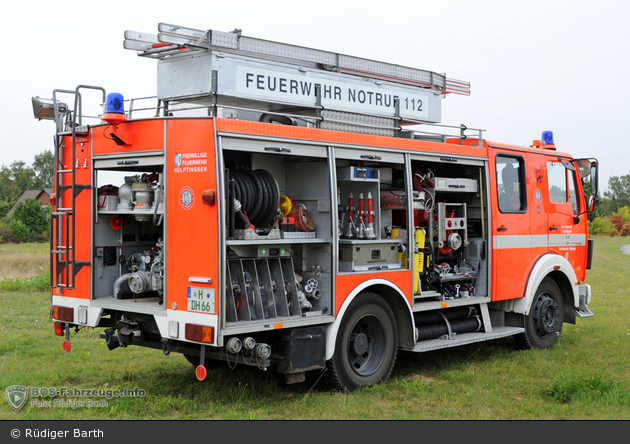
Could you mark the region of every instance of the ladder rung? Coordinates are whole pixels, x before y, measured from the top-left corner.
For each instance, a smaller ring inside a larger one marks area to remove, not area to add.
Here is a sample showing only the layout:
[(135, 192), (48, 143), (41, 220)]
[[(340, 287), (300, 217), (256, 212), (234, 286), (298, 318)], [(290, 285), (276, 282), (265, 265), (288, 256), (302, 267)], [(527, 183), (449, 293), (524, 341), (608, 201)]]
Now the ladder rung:
[[(92, 186), (88, 184), (75, 184), (74, 187), (77, 188), (89, 189)], [(58, 187), (64, 189), (71, 189), (73, 185), (69, 184), (59, 184)]]
[(75, 171), (72, 169), (68, 170), (58, 170), (57, 173), (69, 173)]

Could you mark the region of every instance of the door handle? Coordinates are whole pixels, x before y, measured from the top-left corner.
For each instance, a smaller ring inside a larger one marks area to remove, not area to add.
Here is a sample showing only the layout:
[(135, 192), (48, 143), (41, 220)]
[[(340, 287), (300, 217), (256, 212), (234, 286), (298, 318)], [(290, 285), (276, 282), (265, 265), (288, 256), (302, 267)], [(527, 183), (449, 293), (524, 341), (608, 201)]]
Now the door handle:
[(550, 229), (548, 230), (555, 231), (553, 230), (558, 230), (558, 227), (553, 226), (548, 228)]
[(508, 229), (505, 227), (499, 227), (498, 226), (497, 231), (502, 232), (500, 231), (505, 231)]
[(291, 149), (290, 148), (280, 147), (264, 147), (265, 152), (266, 151), (281, 152), (285, 152), (290, 153), (291, 151)]

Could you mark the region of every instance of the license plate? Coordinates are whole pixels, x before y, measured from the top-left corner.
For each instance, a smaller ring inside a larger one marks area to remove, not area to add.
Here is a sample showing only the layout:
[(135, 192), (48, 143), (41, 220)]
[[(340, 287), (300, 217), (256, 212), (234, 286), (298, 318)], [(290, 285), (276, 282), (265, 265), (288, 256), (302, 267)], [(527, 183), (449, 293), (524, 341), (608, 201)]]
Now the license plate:
[(188, 311), (213, 314), (215, 313), (215, 290), (201, 287), (188, 287), (187, 306)]

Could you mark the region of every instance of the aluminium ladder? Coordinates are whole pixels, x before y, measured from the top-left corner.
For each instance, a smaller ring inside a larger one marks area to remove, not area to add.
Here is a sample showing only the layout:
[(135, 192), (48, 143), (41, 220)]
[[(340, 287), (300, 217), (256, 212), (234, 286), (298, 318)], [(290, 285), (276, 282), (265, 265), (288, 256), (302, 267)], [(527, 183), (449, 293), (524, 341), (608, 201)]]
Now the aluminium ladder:
[[(106, 99), (106, 93), (104, 88), (84, 85), (80, 85), (74, 90), (53, 90), (53, 97), (54, 111), (56, 126), (56, 132), (54, 141), (55, 177), (54, 189), (57, 209), (51, 215), (51, 256), (50, 261), (51, 287), (61, 291), (75, 288), (75, 277), (82, 268), (91, 262), (76, 259), (76, 209), (76, 198), (82, 191), (91, 189), (91, 184), (76, 184), (76, 170), (79, 166), (76, 156), (76, 142), (79, 130), (82, 126), (82, 106), (81, 89), (93, 89), (102, 91), (104, 104)], [(56, 96), (59, 92), (74, 95), (74, 107), (72, 111), (60, 112)], [(71, 134), (72, 140), (71, 144), (72, 160), (68, 162), (66, 147), (63, 137)], [(72, 192), (68, 198), (66, 191)], [(70, 127), (68, 132), (63, 126)]]
[(447, 78), (444, 74), (356, 57), (320, 50), (243, 36), (240, 30), (236, 29), (230, 33), (214, 30), (202, 30), (163, 23), (158, 23), (158, 35), (132, 31), (125, 31), (124, 48), (137, 51), (139, 56), (163, 60), (175, 57), (188, 57), (211, 51), (219, 55), (223, 53), (249, 58), (280, 62), (296, 65), (391, 82), (437, 91), (443, 94), (453, 93), (463, 95), (470, 95), (470, 83), (463, 81)]

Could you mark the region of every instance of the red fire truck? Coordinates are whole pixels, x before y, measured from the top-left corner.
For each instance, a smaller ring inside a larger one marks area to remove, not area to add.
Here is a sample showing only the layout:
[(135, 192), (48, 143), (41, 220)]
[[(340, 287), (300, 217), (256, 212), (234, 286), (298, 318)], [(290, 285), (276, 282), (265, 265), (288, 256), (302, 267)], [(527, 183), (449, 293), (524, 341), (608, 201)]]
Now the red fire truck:
[[(323, 378), (334, 388), (346, 390), (387, 381), (399, 351), (424, 352), (511, 336), (521, 348), (546, 348), (557, 342), (564, 323), (590, 316), (591, 288), (584, 282), (594, 246), (588, 235), (586, 212), (592, 209), (597, 191), (597, 159), (577, 159), (556, 149), (549, 130), (527, 147), (489, 142), (481, 130), (440, 124), (442, 99), (449, 94), (470, 95), (470, 84), (428, 71), (248, 37), (240, 33), (193, 29), (161, 23), (157, 35), (126, 31), (124, 47), (157, 61), (157, 96), (149, 107), (99, 87), (80, 85), (74, 90), (54, 90), (52, 99), (32, 98), (35, 118), (55, 120), (55, 174), (51, 242), (51, 312), (56, 334), (65, 337), (64, 350), (69, 352), (71, 328), (98, 327), (109, 348), (143, 346), (183, 354), (203, 381), (208, 365), (224, 362), (275, 368), (290, 383), (303, 381), (307, 371), (324, 371)], [(104, 110), (96, 123), (85, 123), (81, 104), (87, 91), (102, 98)], [(590, 181), (592, 196), (584, 196), (583, 181)]]

